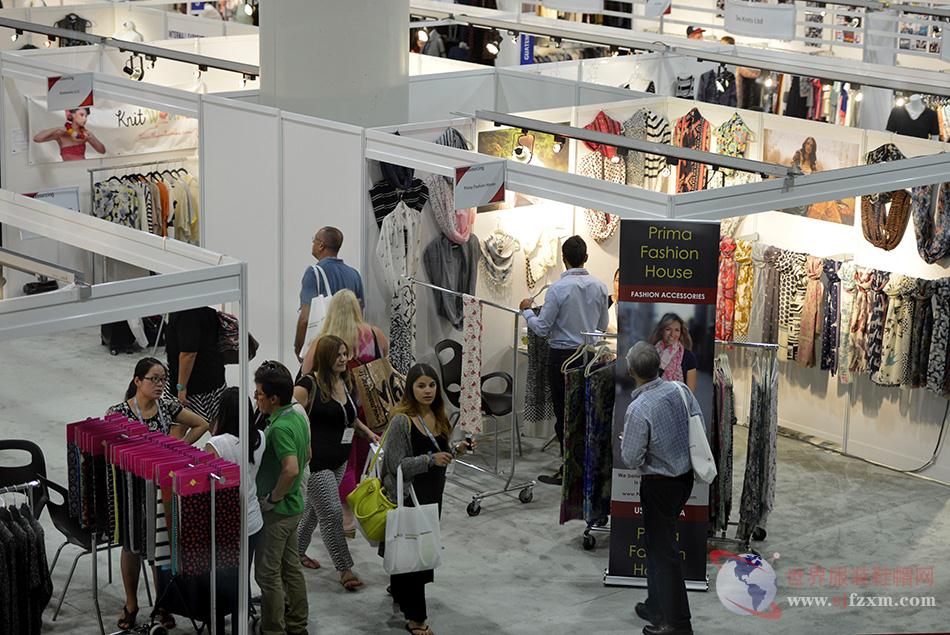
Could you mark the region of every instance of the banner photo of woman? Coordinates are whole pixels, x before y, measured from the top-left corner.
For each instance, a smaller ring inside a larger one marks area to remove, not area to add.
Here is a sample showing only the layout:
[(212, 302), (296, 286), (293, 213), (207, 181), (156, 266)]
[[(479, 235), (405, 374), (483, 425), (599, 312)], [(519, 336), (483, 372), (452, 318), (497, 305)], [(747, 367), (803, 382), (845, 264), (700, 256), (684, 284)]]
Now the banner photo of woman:
[(47, 111), (45, 98), (27, 98), (29, 125), (29, 165), (146, 154), (197, 148), (199, 136), (198, 120), (134, 105), (98, 100), (95, 106), (61, 111)]

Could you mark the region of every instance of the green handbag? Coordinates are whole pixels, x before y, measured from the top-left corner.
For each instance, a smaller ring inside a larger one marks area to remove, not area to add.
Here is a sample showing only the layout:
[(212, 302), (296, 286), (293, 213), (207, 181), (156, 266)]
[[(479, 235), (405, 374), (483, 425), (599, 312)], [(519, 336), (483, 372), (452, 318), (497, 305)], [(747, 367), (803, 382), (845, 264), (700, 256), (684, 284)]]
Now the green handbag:
[(387, 512), (396, 508), (396, 504), (391, 502), (384, 494), (381, 479), (374, 476), (367, 476), (372, 472), (389, 431), (387, 429), (380, 444), (361, 481), (357, 486), (347, 497), (347, 502), (352, 510), (362, 532), (367, 539), (373, 542), (382, 542), (385, 538)]

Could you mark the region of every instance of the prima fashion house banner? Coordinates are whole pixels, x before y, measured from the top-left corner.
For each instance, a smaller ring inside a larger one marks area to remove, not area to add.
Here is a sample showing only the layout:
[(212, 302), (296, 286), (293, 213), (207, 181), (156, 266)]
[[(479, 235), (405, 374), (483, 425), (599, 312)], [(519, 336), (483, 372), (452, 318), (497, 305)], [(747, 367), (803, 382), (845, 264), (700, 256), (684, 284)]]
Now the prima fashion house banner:
[[(628, 373), (624, 359), (626, 351), (637, 341), (682, 344), (684, 366), (695, 366), (695, 394), (709, 429), (713, 415), (713, 366), (719, 242), (719, 223), (622, 220), (620, 232), (620, 284), (618, 305), (618, 338), (617, 389), (614, 414), (614, 466), (612, 479), (610, 544), (607, 583), (646, 586), (646, 545), (639, 491), (641, 476), (623, 465), (618, 437), (623, 433), (625, 415), (635, 383)], [(678, 538), (686, 580), (691, 587), (706, 588), (706, 540), (708, 528), (709, 486), (697, 481), (678, 523)]]
[(67, 111), (59, 110), (48, 112), (45, 98), (28, 98), (29, 161), (31, 165), (66, 161), (140, 155), (198, 148), (199, 126), (198, 120), (134, 105), (96, 99), (96, 106)]

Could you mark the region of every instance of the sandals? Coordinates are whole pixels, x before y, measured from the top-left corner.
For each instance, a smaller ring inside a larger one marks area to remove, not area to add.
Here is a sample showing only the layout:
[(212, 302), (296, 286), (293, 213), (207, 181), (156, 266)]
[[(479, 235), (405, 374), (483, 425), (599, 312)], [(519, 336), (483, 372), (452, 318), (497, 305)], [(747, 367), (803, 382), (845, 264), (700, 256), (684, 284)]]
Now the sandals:
[(346, 591), (354, 592), (365, 585), (355, 574), (350, 571), (341, 574), (340, 583)]
[(128, 610), (127, 606), (123, 605), (122, 614), (117, 623), (117, 627), (122, 631), (129, 631), (136, 625), (136, 621), (139, 610), (131, 611)]
[(436, 635), (431, 630), (428, 625), (424, 625), (415, 627), (412, 627), (408, 621), (405, 626), (405, 630), (411, 633), (411, 635)]
[(300, 561), (302, 566), (308, 569), (315, 570), (321, 568), (321, 564), (316, 560), (312, 559), (305, 555), (300, 556)]
[(156, 608), (152, 613), (152, 617), (166, 629), (169, 631), (175, 628), (176, 622), (173, 616), (164, 608)]

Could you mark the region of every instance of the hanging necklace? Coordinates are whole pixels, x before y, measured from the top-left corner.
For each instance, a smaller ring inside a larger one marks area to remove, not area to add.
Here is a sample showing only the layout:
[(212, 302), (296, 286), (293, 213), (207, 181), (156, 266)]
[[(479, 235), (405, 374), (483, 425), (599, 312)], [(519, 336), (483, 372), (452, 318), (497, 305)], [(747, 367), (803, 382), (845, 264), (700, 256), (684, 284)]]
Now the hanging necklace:
[(511, 272), (513, 268), (514, 253), (521, 249), (519, 240), (499, 229), (497, 229), (483, 241), (479, 241), (479, 246), (483, 257), (480, 262), (481, 268), (485, 275), (487, 284), (493, 292), (498, 293), (509, 284)]
[(912, 189), (912, 213), (914, 220), (918, 251), (923, 260), (929, 264), (938, 262), (950, 253), (950, 211), (947, 206), (950, 202), (950, 182), (926, 186), (919, 186)]

